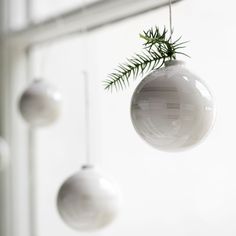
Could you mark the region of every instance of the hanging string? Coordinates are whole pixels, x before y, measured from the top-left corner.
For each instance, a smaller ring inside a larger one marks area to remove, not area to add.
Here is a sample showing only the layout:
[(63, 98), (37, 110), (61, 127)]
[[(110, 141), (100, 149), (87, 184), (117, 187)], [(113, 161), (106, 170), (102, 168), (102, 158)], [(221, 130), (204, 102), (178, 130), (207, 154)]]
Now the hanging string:
[(169, 19), (170, 33), (170, 37), (171, 39), (173, 34), (173, 30), (172, 15), (172, 0), (169, 0)]
[(90, 113), (89, 108), (90, 110), (89, 95), (89, 82), (88, 75), (87, 71), (83, 71), (84, 85), (84, 91), (85, 105), (84, 103), (85, 109), (85, 117), (84, 115), (85, 131), (84, 133), (85, 137), (85, 159), (86, 163), (85, 163), (84, 167), (88, 167), (91, 166), (91, 162), (90, 147)]
[[(85, 164), (82, 168), (88, 168), (92, 166), (91, 155), (91, 148), (90, 131), (91, 133), (90, 126), (90, 103), (89, 96), (90, 98), (89, 89), (89, 78), (87, 70), (88, 60), (88, 41), (87, 43), (88, 37), (88, 30), (86, 26), (84, 26), (81, 30), (84, 35), (82, 35), (83, 39), (82, 38), (83, 43), (84, 59), (84, 68), (82, 72), (84, 80), (84, 86), (85, 112), (85, 118), (84, 116), (85, 122), (85, 133), (84, 131), (85, 137)], [(86, 10), (87, 0), (82, 0), (81, 3), (82, 3), (81, 10), (81, 14), (85, 14)]]
[(36, 79), (39, 80), (45, 79), (45, 74), (47, 69), (47, 65), (49, 56), (49, 46), (50, 45), (46, 44), (42, 46), (45, 47), (41, 49), (42, 51), (40, 65), (39, 77), (38, 75)]

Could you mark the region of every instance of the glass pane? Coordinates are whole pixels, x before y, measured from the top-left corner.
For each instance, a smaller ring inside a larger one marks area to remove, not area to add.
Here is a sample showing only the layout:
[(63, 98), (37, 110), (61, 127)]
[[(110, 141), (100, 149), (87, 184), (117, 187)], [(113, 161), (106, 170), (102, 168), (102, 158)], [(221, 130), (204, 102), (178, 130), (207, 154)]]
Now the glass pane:
[[(153, 229), (156, 213), (147, 217), (134, 217), (137, 211), (148, 215), (150, 210), (150, 204), (145, 211), (145, 206), (139, 203), (145, 199), (148, 191), (151, 195), (151, 186), (146, 186), (144, 190), (135, 197), (141, 185), (150, 180), (151, 175), (146, 178), (140, 175), (146, 162), (145, 154), (155, 156), (156, 152), (145, 145), (135, 133), (130, 121), (129, 112), (130, 97), (133, 85), (124, 92), (111, 94), (105, 91), (101, 82), (107, 78), (107, 74), (111, 72), (117, 63), (124, 60), (127, 55), (131, 55), (140, 48), (139, 32), (145, 27), (150, 19), (155, 19), (154, 15), (147, 15), (147, 19), (142, 17), (131, 20), (91, 33), (87, 36), (76, 36), (36, 48), (31, 52), (32, 60), (33, 78), (40, 77), (46, 78), (50, 82), (56, 85), (61, 89), (63, 96), (63, 114), (57, 123), (51, 127), (36, 132), (35, 162), (36, 172), (36, 203), (37, 235), (42, 236), (46, 234), (75, 236), (79, 233), (71, 229), (61, 220), (56, 207), (56, 198), (59, 187), (68, 177), (78, 171), (85, 160), (85, 151), (84, 114), (85, 110), (84, 103), (84, 86), (82, 72), (86, 67), (90, 80), (90, 110), (91, 118), (90, 122), (91, 128), (90, 138), (91, 146), (91, 155), (94, 162), (100, 166), (103, 171), (113, 178), (120, 185), (125, 197), (124, 205), (121, 210), (121, 214), (111, 226), (95, 234), (110, 235), (116, 234), (123, 235), (129, 232), (136, 234), (150, 228), (149, 234)], [(145, 166), (156, 173), (152, 165), (154, 158)], [(137, 146), (141, 147), (138, 152), (133, 149)], [(109, 43), (105, 42), (104, 38), (110, 38)], [(43, 227), (50, 222), (51, 227)], [(161, 178), (159, 172), (155, 178)], [(133, 169), (134, 164), (139, 166)], [(135, 203), (132, 198), (136, 198)]]
[(69, 11), (75, 9), (73, 8), (81, 7), (94, 2), (101, 1), (99, 0), (59, 0), (61, 1), (55, 0), (49, 0), (51, 1), (43, 0), (30, 0), (32, 1), (31, 10), (31, 16), (33, 21), (36, 22), (41, 21), (46, 19)]
[[(234, 112), (232, 112), (236, 99), (234, 83), (232, 79), (234, 72), (234, 62), (230, 43), (224, 45), (224, 51), (219, 50), (217, 58), (214, 51), (225, 39), (225, 34), (219, 35), (218, 28), (224, 29), (225, 24), (230, 29), (231, 35), (235, 39), (235, 30), (234, 21), (229, 20), (233, 14), (234, 8), (230, 5), (222, 11), (231, 13), (224, 19), (220, 19), (219, 14), (222, 4), (215, 2), (212, 10), (212, 1), (207, 2), (202, 0), (198, 1), (188, 1), (184, 4), (179, 4), (175, 9), (175, 35), (183, 35), (184, 40), (191, 40), (186, 51), (193, 58), (189, 68), (195, 70), (211, 87), (218, 98), (218, 111), (219, 115), (216, 127), (206, 141), (196, 148), (189, 151), (178, 153), (166, 153), (155, 150), (145, 144), (135, 132), (130, 120), (130, 101), (132, 93), (138, 81), (122, 92), (110, 94), (103, 90), (102, 82), (118, 63), (124, 61), (126, 57), (140, 50), (140, 40), (138, 36), (141, 31), (157, 23), (161, 26), (166, 24), (168, 16), (165, 9), (122, 22), (90, 33), (87, 37), (77, 36), (34, 49), (32, 53), (33, 77), (43, 76), (61, 89), (64, 98), (62, 115), (59, 121), (51, 127), (37, 131), (36, 136), (35, 159), (36, 177), (36, 201), (35, 210), (37, 218), (37, 235), (75, 236), (79, 234), (63, 223), (58, 214), (56, 207), (56, 198), (58, 190), (63, 181), (78, 170), (85, 160), (84, 105), (84, 92), (82, 72), (86, 67), (90, 77), (91, 121), (91, 153), (95, 163), (99, 164), (103, 170), (113, 176), (122, 188), (124, 201), (120, 216), (111, 226), (93, 234), (105, 236), (132, 235), (141, 236), (146, 235), (183, 236), (213, 235), (217, 236), (228, 235), (233, 236), (236, 232), (236, 222), (235, 147), (235, 134), (231, 131), (236, 129)], [(211, 10), (211, 19), (208, 15)], [(209, 37), (209, 28), (211, 33)]]
[[(63, 223), (59, 216), (56, 206), (56, 200), (57, 192), (62, 182), (72, 174), (79, 170), (85, 161), (85, 103), (84, 82), (83, 73), (85, 66), (84, 60), (85, 56), (83, 38), (75, 37), (67, 40), (59, 41), (44, 47), (39, 47), (34, 49), (31, 54), (32, 58), (33, 78), (41, 77), (59, 88), (63, 96), (63, 111), (59, 120), (56, 124), (49, 128), (41, 130), (36, 133), (35, 159), (36, 175), (36, 203), (37, 235), (53, 234), (73, 236), (79, 234), (74, 232)], [(100, 137), (98, 117), (94, 110), (91, 115), (92, 119), (91, 121), (93, 133), (91, 140), (91, 144), (93, 147), (92, 154), (96, 162), (99, 152), (99, 135)], [(91, 74), (91, 87), (92, 101), (97, 98), (96, 93), (93, 89), (94, 86), (98, 86), (98, 83)], [(51, 222), (52, 227), (42, 227), (47, 222)], [(93, 72), (88, 71), (89, 75)]]

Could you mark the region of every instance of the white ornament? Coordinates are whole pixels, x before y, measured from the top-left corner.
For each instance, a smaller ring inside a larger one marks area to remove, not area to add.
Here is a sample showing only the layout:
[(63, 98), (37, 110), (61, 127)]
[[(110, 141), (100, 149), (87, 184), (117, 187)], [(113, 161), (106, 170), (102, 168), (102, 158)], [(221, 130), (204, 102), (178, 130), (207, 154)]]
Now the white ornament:
[(8, 165), (9, 163), (9, 149), (8, 145), (4, 139), (0, 137), (0, 172), (4, 170)]
[(120, 206), (120, 193), (116, 186), (102, 175), (98, 170), (91, 166), (84, 166), (81, 171), (74, 175), (64, 182), (62, 186), (59, 191), (58, 196), (57, 202), (58, 210), (63, 220), (71, 227), (77, 230), (82, 231), (92, 231), (100, 229), (110, 224), (116, 217), (118, 213)]
[(59, 91), (54, 87), (48, 84), (42, 80), (34, 80), (23, 93), (19, 101), (19, 108), (20, 112), (27, 123), (34, 127), (41, 126), (46, 126), (51, 124), (57, 120), (60, 114), (61, 108), (61, 95)]
[(137, 87), (132, 98), (131, 107), (131, 116), (133, 124), (137, 132), (144, 140), (155, 148), (165, 151), (181, 151), (189, 148), (199, 143), (207, 134), (212, 127), (214, 122), (215, 112), (212, 94), (202, 80), (187, 70), (183, 62), (179, 61), (169, 61), (164, 68), (159, 69), (149, 74)]

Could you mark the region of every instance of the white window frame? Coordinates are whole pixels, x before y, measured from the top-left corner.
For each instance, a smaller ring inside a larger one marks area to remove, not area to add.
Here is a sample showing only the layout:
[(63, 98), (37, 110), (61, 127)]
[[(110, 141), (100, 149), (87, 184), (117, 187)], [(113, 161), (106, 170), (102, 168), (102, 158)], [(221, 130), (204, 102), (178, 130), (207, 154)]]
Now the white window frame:
[[(4, 210), (0, 209), (0, 236), (36, 236), (36, 227), (34, 220), (34, 198), (33, 167), (31, 164), (33, 153), (33, 139), (31, 130), (27, 129), (22, 123), (17, 112), (17, 97), (22, 88), (26, 85), (29, 75), (30, 66), (29, 63), (29, 51), (32, 46), (63, 37), (76, 33), (82, 33), (85, 31), (91, 31), (100, 27), (117, 22), (142, 13), (153, 10), (168, 4), (168, 0), (102, 0), (97, 3), (91, 4), (86, 7), (75, 9), (72, 11), (44, 21), (39, 23), (33, 23), (28, 16), (27, 26), (21, 30), (11, 31), (9, 25), (9, 0), (0, 0), (0, 86), (0, 135), (4, 137), (9, 143), (11, 150), (11, 162), (10, 167), (5, 174), (5, 179), (4, 183), (0, 183), (0, 191), (4, 188), (4, 197), (0, 196), (0, 206), (4, 206)], [(175, 0), (172, 2), (177, 2), (181, 0)], [(25, 0), (29, 3), (31, 0)], [(14, 182), (17, 178), (18, 182)], [(30, 15), (28, 11), (27, 15)]]

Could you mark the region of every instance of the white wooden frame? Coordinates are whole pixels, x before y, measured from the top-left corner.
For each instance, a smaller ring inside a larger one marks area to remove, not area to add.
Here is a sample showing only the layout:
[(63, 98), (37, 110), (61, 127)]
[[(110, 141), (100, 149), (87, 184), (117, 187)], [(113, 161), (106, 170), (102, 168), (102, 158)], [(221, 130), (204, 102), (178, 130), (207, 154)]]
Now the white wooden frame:
[[(87, 31), (91, 31), (97, 28), (120, 21), (139, 14), (159, 8), (168, 4), (168, 0), (102, 0), (82, 8), (75, 9), (72, 11), (36, 24), (28, 20), (27, 26), (23, 29), (16, 31), (10, 31), (8, 24), (9, 0), (0, 0), (0, 34), (0, 115), (0, 135), (6, 138), (11, 147), (11, 165), (4, 177), (6, 181), (0, 184), (0, 191), (4, 189), (4, 197), (0, 195), (0, 206), (4, 206), (5, 210), (0, 209), (0, 236), (35, 236), (35, 231), (33, 201), (33, 189), (34, 183), (29, 181), (32, 169), (30, 162), (33, 154), (32, 145), (33, 140), (31, 131), (22, 123), (17, 112), (16, 106), (18, 94), (25, 85), (27, 81), (29, 68), (28, 59), (28, 52), (32, 46), (76, 33)], [(172, 2), (177, 2), (181, 0), (175, 0)]]

